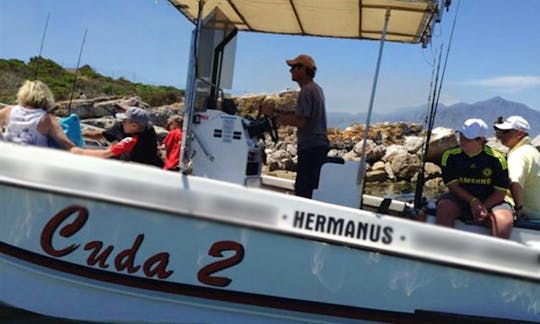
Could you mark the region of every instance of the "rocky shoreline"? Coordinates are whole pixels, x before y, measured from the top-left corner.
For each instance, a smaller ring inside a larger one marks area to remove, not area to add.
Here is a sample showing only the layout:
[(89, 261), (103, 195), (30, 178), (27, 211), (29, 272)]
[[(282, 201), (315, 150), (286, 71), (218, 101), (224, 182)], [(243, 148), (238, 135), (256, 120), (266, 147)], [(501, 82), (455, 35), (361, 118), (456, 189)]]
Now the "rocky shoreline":
[[(415, 183), (422, 163), (423, 149), (426, 132), (422, 124), (413, 122), (397, 122), (393, 123), (379, 123), (371, 125), (366, 144), (366, 182), (371, 183)], [(69, 110), (69, 102), (59, 102), (53, 113), (59, 117), (67, 116), (70, 112), (79, 115), (83, 129), (107, 128), (114, 123), (113, 115), (120, 100), (127, 98), (109, 97), (100, 97), (92, 99), (74, 99)], [(279, 141), (274, 143), (269, 136), (264, 137), (266, 161), (263, 173), (294, 179), (297, 160), (296, 129), (292, 127), (279, 127)], [(443, 185), (441, 176), (440, 157), (445, 150), (459, 145), (453, 129), (439, 127), (432, 131), (429, 149), (426, 155), (425, 176), (425, 189), (440, 189)], [(332, 145), (328, 156), (340, 157), (347, 161), (359, 161), (364, 138), (364, 125), (355, 124), (345, 129), (328, 129), (328, 135)], [(297, 91), (285, 91), (277, 94), (268, 95), (264, 94), (243, 96), (234, 98), (240, 114), (255, 117), (261, 104), (272, 104), (277, 110), (293, 110), (296, 103)], [(130, 98), (136, 105), (149, 111), (157, 134), (160, 140), (166, 136), (167, 132), (165, 128), (166, 122), (171, 115), (181, 113), (183, 109), (183, 102), (152, 108), (137, 97)], [(493, 137), (489, 139), (488, 144), (497, 150), (506, 153), (507, 149)], [(540, 148), (540, 135), (532, 141)]]

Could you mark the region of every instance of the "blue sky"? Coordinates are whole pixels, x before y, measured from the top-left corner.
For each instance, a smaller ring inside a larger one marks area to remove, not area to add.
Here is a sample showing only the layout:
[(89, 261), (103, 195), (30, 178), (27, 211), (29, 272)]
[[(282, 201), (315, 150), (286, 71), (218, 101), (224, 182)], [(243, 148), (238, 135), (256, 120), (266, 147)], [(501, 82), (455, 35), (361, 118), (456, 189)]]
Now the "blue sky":
[[(25, 61), (38, 54), (47, 14), (50, 18), (42, 55), (68, 67), (75, 67), (85, 29), (88, 33), (81, 62), (92, 66), (99, 72), (116, 78), (121, 76), (138, 82), (185, 87), (190, 37), (193, 25), (164, 0), (0, 0), (0, 58), (15, 58)], [(498, 96), (525, 104), (540, 111), (540, 23), (536, 20), (540, 9), (540, 0), (461, 0), (456, 28), (440, 101), (447, 104), (462, 102), (472, 103)], [(367, 111), (379, 42), (241, 33), (238, 41), (233, 94), (272, 92), (298, 87), (291, 80), (284, 60), (300, 53), (310, 53), (318, 64), (317, 82), (324, 87), (327, 100), (327, 110), (334, 112), (362, 112)], [(437, 28), (432, 46), (424, 49), (419, 45), (391, 44), (385, 45), (374, 109), (379, 112), (425, 104), (427, 100), (433, 59), (439, 50), (441, 43), (447, 46), (458, 1), (454, 0), (450, 13), (444, 13), (442, 24)]]

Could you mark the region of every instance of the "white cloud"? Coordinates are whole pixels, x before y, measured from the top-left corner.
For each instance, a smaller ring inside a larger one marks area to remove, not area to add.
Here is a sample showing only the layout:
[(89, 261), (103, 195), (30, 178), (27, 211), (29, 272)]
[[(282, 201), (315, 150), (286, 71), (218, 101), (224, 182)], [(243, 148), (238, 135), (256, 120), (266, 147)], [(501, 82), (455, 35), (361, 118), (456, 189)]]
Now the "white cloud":
[(536, 76), (503, 76), (491, 78), (470, 80), (462, 82), (462, 84), (484, 87), (491, 88), (498, 91), (509, 93), (515, 93), (523, 91), (532, 89), (540, 86), (540, 77)]

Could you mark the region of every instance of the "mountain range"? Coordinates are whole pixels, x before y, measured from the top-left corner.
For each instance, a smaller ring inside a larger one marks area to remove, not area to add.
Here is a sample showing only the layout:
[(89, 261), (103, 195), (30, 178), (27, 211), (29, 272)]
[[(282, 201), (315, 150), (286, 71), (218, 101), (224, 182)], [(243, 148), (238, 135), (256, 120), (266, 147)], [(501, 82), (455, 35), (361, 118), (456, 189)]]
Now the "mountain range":
[[(525, 118), (529, 123), (531, 127), (530, 135), (534, 137), (540, 133), (540, 111), (532, 109), (524, 104), (507, 100), (501, 97), (495, 97), (490, 99), (470, 104), (466, 103), (459, 103), (447, 106), (443, 104), (439, 104), (437, 110), (434, 125), (436, 127), (440, 126), (455, 129), (459, 129), (467, 118), (482, 118), (490, 127), (498, 117), (502, 116), (506, 118), (512, 115), (519, 115)], [(390, 122), (414, 122), (424, 124), (428, 112), (427, 105), (396, 109), (390, 113), (373, 113), (371, 119), (371, 123)], [(352, 113), (329, 112), (327, 115), (328, 127), (333, 128), (345, 128), (355, 123), (365, 124), (366, 120), (366, 113), (350, 114)]]

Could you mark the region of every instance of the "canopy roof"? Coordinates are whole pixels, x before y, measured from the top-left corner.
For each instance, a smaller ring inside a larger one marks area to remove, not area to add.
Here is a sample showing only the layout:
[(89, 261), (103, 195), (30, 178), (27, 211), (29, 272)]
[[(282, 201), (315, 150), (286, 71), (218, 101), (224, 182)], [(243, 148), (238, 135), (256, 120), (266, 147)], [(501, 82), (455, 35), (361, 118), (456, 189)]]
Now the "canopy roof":
[[(328, 37), (366, 39), (380, 39), (383, 31), (386, 11), (390, 8), (390, 18), (387, 31), (386, 40), (391, 41), (410, 43), (418, 43), (430, 38), (430, 26), (433, 18), (439, 11), (437, 0), (204, 0), (203, 17), (207, 17), (216, 7), (241, 31), (263, 32), (270, 33)], [(168, 0), (191, 21), (195, 23), (197, 19), (199, 0)]]

